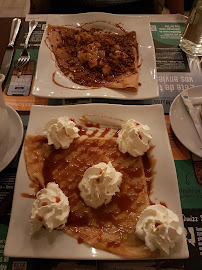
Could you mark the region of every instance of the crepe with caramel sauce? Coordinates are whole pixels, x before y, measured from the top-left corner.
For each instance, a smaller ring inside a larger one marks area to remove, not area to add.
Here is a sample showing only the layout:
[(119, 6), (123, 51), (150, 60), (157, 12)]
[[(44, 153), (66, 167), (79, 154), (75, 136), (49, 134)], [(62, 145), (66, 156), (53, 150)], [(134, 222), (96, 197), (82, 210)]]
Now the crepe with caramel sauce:
[[(56, 182), (68, 198), (70, 206), (70, 214), (64, 230), (70, 235), (78, 240), (78, 243), (84, 243), (98, 249), (104, 250), (123, 257), (130, 258), (146, 258), (155, 257), (155, 254), (146, 249), (144, 242), (138, 239), (135, 235), (136, 223), (141, 212), (150, 204), (144, 170), (143, 161), (142, 157), (133, 157), (128, 154), (124, 154), (119, 151), (114, 137), (109, 138), (103, 137), (81, 138), (75, 139), (68, 149), (61, 149), (57, 150), (52, 146), (48, 145), (46, 138), (40, 135), (26, 135), (24, 147), (25, 160), (28, 174), (30, 179), (36, 183), (40, 184), (41, 188), (45, 187), (48, 182)], [(111, 162), (116, 170), (122, 173), (123, 177), (122, 183), (120, 187), (120, 192), (113, 196), (111, 202), (96, 209), (86, 206), (80, 195), (78, 184), (81, 180), (85, 171), (90, 167), (101, 162)]]
[(70, 28), (62, 26), (56, 26), (48, 25), (47, 34), (48, 32), (48, 38), (52, 52), (54, 53), (56, 62), (58, 67), (62, 73), (75, 83), (85, 86), (92, 87), (99, 87), (104, 86), (108, 88), (123, 89), (130, 91), (138, 91), (138, 68), (137, 64), (138, 60), (138, 46), (136, 38), (136, 32), (134, 31), (121, 34), (117, 34), (97, 29), (86, 30), (82, 28)]

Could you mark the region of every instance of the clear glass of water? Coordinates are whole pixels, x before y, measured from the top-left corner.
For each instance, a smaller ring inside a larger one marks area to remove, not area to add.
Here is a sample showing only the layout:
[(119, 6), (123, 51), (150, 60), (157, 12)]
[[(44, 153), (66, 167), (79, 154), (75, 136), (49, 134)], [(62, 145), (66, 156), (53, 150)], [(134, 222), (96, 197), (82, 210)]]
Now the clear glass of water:
[(179, 44), (182, 50), (188, 54), (195, 56), (202, 56), (202, 0), (195, 0), (194, 4), (186, 25), (184, 31), (180, 40), (180, 44)]

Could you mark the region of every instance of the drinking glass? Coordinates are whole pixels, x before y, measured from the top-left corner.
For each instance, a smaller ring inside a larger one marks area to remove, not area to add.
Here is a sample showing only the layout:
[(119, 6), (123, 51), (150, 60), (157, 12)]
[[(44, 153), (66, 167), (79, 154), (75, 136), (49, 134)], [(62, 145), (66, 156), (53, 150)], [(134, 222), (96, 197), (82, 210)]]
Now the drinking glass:
[(202, 0), (195, 0), (193, 6), (192, 10), (188, 19), (179, 44), (182, 50), (188, 54), (195, 56), (202, 56)]

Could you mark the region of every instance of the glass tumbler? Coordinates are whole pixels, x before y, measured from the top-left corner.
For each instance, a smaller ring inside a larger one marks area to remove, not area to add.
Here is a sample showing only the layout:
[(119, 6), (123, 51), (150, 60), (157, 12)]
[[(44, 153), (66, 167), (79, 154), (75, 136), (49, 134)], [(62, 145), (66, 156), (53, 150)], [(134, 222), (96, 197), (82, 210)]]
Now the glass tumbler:
[(195, 0), (193, 6), (192, 10), (188, 19), (179, 44), (182, 50), (188, 54), (195, 56), (202, 56), (202, 0)]

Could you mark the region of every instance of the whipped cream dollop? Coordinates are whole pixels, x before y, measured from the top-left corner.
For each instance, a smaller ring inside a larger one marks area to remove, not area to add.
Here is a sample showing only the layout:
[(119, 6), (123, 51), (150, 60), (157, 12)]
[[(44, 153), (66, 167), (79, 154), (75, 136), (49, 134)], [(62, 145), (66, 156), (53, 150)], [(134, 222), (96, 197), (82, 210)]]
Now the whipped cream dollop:
[(63, 117), (55, 118), (50, 120), (45, 126), (44, 128), (43, 135), (48, 139), (48, 143), (49, 145), (53, 144), (54, 145), (56, 149), (62, 148), (63, 149), (67, 149), (73, 141), (74, 139), (79, 137), (79, 133), (78, 135), (79, 130), (76, 126), (74, 122), (69, 119), (69, 118), (65, 116)]
[(31, 234), (32, 234), (37, 231), (43, 226), (45, 226), (50, 232), (55, 228), (59, 229), (63, 229), (69, 215), (70, 208), (68, 199), (63, 192), (56, 183), (52, 182), (51, 182), (47, 184), (47, 187), (39, 191), (36, 196), (36, 200), (34, 201), (31, 213), (30, 221), (31, 225)]
[(146, 247), (153, 251), (157, 249), (163, 251), (167, 254), (169, 254), (169, 250), (174, 247), (179, 238), (182, 233), (182, 229), (179, 224), (179, 219), (177, 215), (173, 212), (160, 204), (156, 204), (148, 207), (143, 211), (139, 217), (139, 220), (136, 226), (136, 234), (141, 240), (145, 241)]
[(120, 187), (122, 180), (122, 173), (116, 171), (115, 169), (110, 162), (107, 164), (103, 162), (100, 163), (91, 167), (86, 170), (84, 174), (82, 179), (79, 184), (78, 187), (80, 191), (80, 195), (84, 201), (86, 205), (96, 209), (97, 208), (101, 206), (103, 204), (107, 204), (111, 201), (112, 197), (115, 193), (120, 191), (119, 187)]
[(122, 128), (118, 134), (117, 143), (118, 143), (118, 147), (120, 152), (124, 153), (128, 152), (130, 154), (135, 157), (142, 155), (149, 149), (149, 142), (152, 137), (150, 133), (150, 128), (146, 125), (144, 125), (135, 121), (134, 119), (131, 119), (127, 121), (122, 125)]

